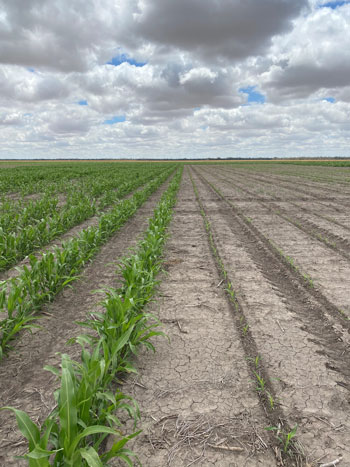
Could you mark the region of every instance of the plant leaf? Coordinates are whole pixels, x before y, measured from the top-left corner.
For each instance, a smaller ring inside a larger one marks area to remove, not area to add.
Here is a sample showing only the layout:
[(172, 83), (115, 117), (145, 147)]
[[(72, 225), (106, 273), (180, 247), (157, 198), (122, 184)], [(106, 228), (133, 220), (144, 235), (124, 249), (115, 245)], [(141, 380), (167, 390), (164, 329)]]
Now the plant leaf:
[(92, 447), (88, 447), (90, 448), (83, 448), (79, 450), (79, 451), (81, 455), (86, 461), (90, 467), (103, 467), (103, 463), (102, 463), (98, 454), (94, 448)]
[(15, 414), (17, 423), (19, 428), (21, 432), (29, 442), (29, 450), (32, 451), (40, 440), (40, 432), (38, 428), (25, 412), (19, 410), (12, 407), (4, 407), (0, 409), (1, 410), (12, 410)]

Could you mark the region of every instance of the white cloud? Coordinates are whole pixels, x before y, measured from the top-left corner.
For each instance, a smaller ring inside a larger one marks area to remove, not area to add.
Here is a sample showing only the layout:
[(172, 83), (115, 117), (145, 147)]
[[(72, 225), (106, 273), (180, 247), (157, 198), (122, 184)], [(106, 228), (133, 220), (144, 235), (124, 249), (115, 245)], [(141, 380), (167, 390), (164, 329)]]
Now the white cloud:
[(282, 38), (275, 39), (271, 52), (275, 62), (262, 78), (271, 99), (277, 102), (282, 98), (304, 98), (309, 96), (321, 89), (327, 90), (350, 86), (350, 57), (348, 51), (350, 47), (350, 3), (336, 9), (324, 8), (316, 9), (306, 17), (301, 17), (297, 20), (293, 31), (289, 34)]
[[(321, 0), (244, 0), (176, 0), (78, 0), (74, 2), (66, 0), (27, 0), (25, 9), (22, 0), (0, 0), (0, 156), (57, 157), (145, 156), (149, 157), (269, 155), (300, 155), (300, 150), (310, 155), (349, 155), (348, 142), (350, 135), (350, 4), (335, 8), (320, 8)], [(254, 87), (267, 97), (265, 104), (246, 105), (247, 97), (240, 88)], [(113, 56), (127, 54), (137, 62), (147, 62), (146, 66), (138, 67), (126, 62), (116, 66), (106, 64)], [(102, 122), (125, 114), (126, 122), (107, 125)], [(335, 103), (325, 101), (332, 96)]]

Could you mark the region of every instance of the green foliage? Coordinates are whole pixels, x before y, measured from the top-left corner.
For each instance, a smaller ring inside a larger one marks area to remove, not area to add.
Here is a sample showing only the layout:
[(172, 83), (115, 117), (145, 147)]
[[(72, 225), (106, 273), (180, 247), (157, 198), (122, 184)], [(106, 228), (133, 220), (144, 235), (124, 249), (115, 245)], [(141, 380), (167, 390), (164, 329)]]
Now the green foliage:
[[(82, 327), (92, 330), (92, 334), (83, 334), (72, 340), (81, 346), (81, 362), (76, 362), (67, 355), (62, 354), (61, 369), (47, 367), (45, 368), (59, 378), (60, 386), (55, 395), (57, 405), (40, 427), (33, 423), (25, 413), (10, 407), (3, 407), (15, 413), (19, 429), (28, 441), (28, 451), (23, 457), (32, 466), (44, 467), (49, 466), (62, 467), (105, 466), (113, 458), (118, 457), (129, 466), (133, 466), (132, 457), (136, 455), (125, 447), (129, 440), (138, 435), (138, 431), (125, 436), (120, 429), (121, 423), (118, 417), (119, 411), (126, 411), (134, 420), (135, 425), (140, 416), (138, 406), (132, 398), (123, 394), (119, 389), (114, 394), (110, 389), (118, 376), (127, 372), (135, 371), (130, 359), (142, 345), (154, 351), (153, 343), (149, 340), (154, 336), (164, 334), (156, 330), (160, 323), (151, 315), (143, 312), (144, 306), (151, 300), (158, 282), (155, 277), (160, 270), (162, 250), (166, 239), (166, 229), (171, 219), (182, 171), (179, 171), (163, 196), (153, 215), (143, 239), (139, 244), (134, 254), (120, 262), (118, 272), (124, 279), (122, 286), (118, 289), (109, 289), (103, 302), (104, 312), (94, 312), (89, 320), (79, 323)], [(100, 453), (103, 442), (109, 434), (115, 437), (110, 451)], [(103, 226), (108, 231), (109, 223)]]
[(0, 210), (0, 271), (5, 270), (38, 248), (47, 244), (74, 226), (99, 213), (100, 210), (116, 203), (124, 196), (153, 179), (155, 174), (168, 173), (170, 169), (166, 170), (153, 169), (151, 173), (147, 172), (141, 177), (134, 177), (134, 172), (117, 176), (113, 173), (106, 179), (91, 180), (88, 186), (75, 186), (68, 191), (67, 200), (62, 208), (57, 207), (58, 197), (53, 197), (51, 193), (47, 193), (37, 201), (24, 201), (12, 202), (5, 200)]
[(45, 302), (51, 301), (57, 293), (77, 278), (79, 272), (83, 267), (94, 255), (100, 246), (104, 243), (116, 232), (121, 228), (124, 224), (169, 175), (168, 170), (154, 180), (148, 183), (145, 188), (135, 193), (132, 198), (121, 201), (108, 212), (101, 215), (98, 226), (93, 226), (81, 232), (75, 237), (63, 243), (61, 247), (44, 253), (39, 260), (34, 255), (29, 256), (29, 267), (24, 266), (17, 277), (4, 282), (0, 286), (0, 311), (7, 315), (0, 323), (0, 359), (9, 348), (9, 343), (20, 330), (33, 328), (33, 322), (36, 318), (35, 314)]
[(283, 447), (283, 451), (284, 453), (288, 453), (290, 449), (292, 440), (296, 435), (298, 425), (296, 425), (288, 432), (286, 432), (277, 427), (267, 427), (266, 430), (271, 431), (275, 431), (277, 439), (280, 441)]

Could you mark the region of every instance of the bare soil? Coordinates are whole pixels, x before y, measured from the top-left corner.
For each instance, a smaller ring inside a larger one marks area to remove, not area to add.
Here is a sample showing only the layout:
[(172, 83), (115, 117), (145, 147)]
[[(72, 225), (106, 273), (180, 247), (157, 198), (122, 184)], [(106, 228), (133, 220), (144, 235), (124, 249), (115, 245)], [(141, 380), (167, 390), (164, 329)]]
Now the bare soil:
[(170, 340), (158, 338), (156, 342), (156, 354), (144, 351), (138, 356), (139, 375), (137, 379), (128, 381), (123, 390), (135, 397), (141, 407), (143, 433), (132, 445), (143, 466), (187, 466), (192, 465), (215, 466), (272, 466), (277, 465), (270, 443), (269, 433), (263, 428), (269, 425), (247, 365), (246, 355), (241, 345), (239, 335), (208, 244), (207, 237), (188, 173), (184, 173), (175, 214), (171, 226), (165, 261), (166, 272), (159, 288), (159, 298), (152, 308), (164, 324), (164, 329)]
[[(347, 302), (350, 275), (342, 273), (342, 268), (349, 268), (347, 261), (335, 253), (330, 254), (326, 248), (278, 217), (264, 211), (253, 202), (246, 204), (244, 214), (252, 220), (248, 222), (240, 212), (234, 209), (214, 192), (204, 180), (197, 176), (196, 183), (218, 241), (220, 256), (227, 267), (228, 275), (238, 294), (251, 333), (264, 364), (269, 372), (275, 392), (290, 426), (298, 425), (298, 438), (304, 447), (306, 457), (310, 462), (320, 458), (334, 460), (342, 452), (345, 465), (350, 465), (350, 452), (347, 442), (350, 430), (349, 413), (349, 380), (350, 372), (348, 323), (334, 313), (333, 303)], [(265, 238), (273, 236), (275, 242), (302, 265), (304, 271), (317, 272), (316, 282), (322, 281), (322, 290), (318, 293), (301, 282), (299, 275), (277, 256)], [(224, 197), (229, 196), (229, 188), (215, 179), (215, 168), (207, 178), (219, 187)]]
[[(339, 467), (350, 467), (350, 250), (350, 169), (265, 165), (241, 167), (233, 164), (222, 166), (195, 165), (185, 168), (164, 257), (165, 271), (162, 275), (157, 298), (148, 310), (160, 317), (169, 340), (162, 337), (155, 338), (156, 354), (142, 349), (135, 363), (140, 374), (125, 381), (122, 391), (135, 397), (140, 406), (142, 434), (129, 444), (145, 467), (234, 466), (293, 466), (314, 467), (340, 459)], [(23, 337), (21, 344), (0, 366), (0, 405), (12, 405), (28, 411), (35, 418), (42, 420), (53, 406), (52, 391), (57, 382), (41, 367), (60, 362), (56, 352), (65, 351), (76, 357), (79, 349), (64, 346), (67, 339), (80, 333), (74, 322), (96, 307), (102, 295), (91, 294), (92, 290), (116, 284), (115, 265), (146, 226), (146, 220), (159, 196), (158, 192), (102, 250), (72, 289), (61, 294), (47, 307), (41, 330)], [(11, 457), (24, 451), (24, 445), (11, 415), (1, 413), (0, 444), (0, 465), (22, 465)], [(201, 205), (210, 224), (217, 257), (214, 256), (200, 210)], [(296, 442), (284, 449), (288, 433), (296, 426)], [(234, 304), (225, 291), (228, 282), (232, 283), (236, 299)], [(255, 373), (264, 376), (267, 390), (260, 391)], [(219, 260), (227, 273), (226, 282), (218, 269)], [(190, 178), (191, 173), (199, 198), (198, 203)], [(265, 429), (274, 426), (278, 428), (278, 440), (275, 432)], [(132, 430), (131, 422), (126, 422), (125, 432)], [(111, 465), (122, 465), (118, 460)]]

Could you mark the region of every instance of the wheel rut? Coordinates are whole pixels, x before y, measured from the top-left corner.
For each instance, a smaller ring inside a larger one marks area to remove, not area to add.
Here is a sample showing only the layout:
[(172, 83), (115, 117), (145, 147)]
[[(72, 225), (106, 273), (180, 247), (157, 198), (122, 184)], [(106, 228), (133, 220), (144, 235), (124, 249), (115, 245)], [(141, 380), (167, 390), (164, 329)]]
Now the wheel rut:
[[(312, 184), (303, 182), (299, 179), (292, 182), (290, 180), (278, 178), (269, 174), (268, 179), (264, 176), (259, 176), (255, 174), (249, 173), (249, 177), (250, 179), (270, 185), (272, 181), (275, 185), (284, 187), (286, 190), (294, 192), (297, 186), (298, 192), (302, 193), (311, 197), (317, 197), (318, 199), (333, 200), (339, 201), (339, 189), (337, 188), (333, 188), (328, 184), (321, 185), (320, 183), (314, 183)], [(340, 199), (342, 201), (348, 206), (349, 205), (348, 198), (350, 194), (347, 190), (348, 187), (344, 188), (343, 186), (343, 193), (345, 197)], [(243, 175), (242, 171), (240, 175)]]
[(127, 380), (124, 387), (125, 393), (131, 393), (140, 404), (142, 418), (141, 425), (143, 433), (133, 441), (132, 449), (138, 454), (142, 465), (151, 467), (200, 465), (207, 466), (273, 466), (278, 464), (270, 447), (271, 435), (264, 428), (269, 425), (257, 393), (247, 364), (246, 355), (241, 345), (237, 328), (209, 247), (207, 236), (188, 173), (185, 170), (173, 219), (170, 228), (170, 237), (167, 244), (165, 260), (166, 273), (159, 286), (159, 298), (151, 310), (159, 317), (170, 340), (156, 338), (156, 354), (142, 351), (135, 363), (139, 370), (139, 377)]
[[(269, 212), (280, 217), (313, 238), (319, 241), (324, 245), (334, 251), (340, 254), (350, 262), (350, 234), (348, 239), (334, 233), (327, 228), (323, 228), (311, 221), (302, 217), (299, 212), (291, 211), (289, 205), (289, 210), (285, 209), (271, 194), (271, 199), (267, 201), (259, 195), (255, 195), (255, 198), (251, 197), (253, 201), (258, 204), (264, 209)], [(232, 181), (215, 174), (215, 178), (219, 181), (231, 187)], [(251, 196), (255, 194), (252, 191), (240, 186), (239, 189)], [(340, 232), (344, 235), (344, 231)]]
[[(319, 209), (323, 211), (330, 211), (332, 215), (342, 213), (348, 208), (348, 197), (340, 197), (338, 192), (338, 196), (331, 194), (327, 191), (320, 194), (314, 187), (314, 191), (301, 190), (297, 180), (294, 185), (288, 183), (288, 187), (280, 183), (280, 180), (275, 180), (273, 176), (268, 180), (255, 179), (250, 173), (242, 173), (231, 170), (227, 170), (224, 175), (226, 176), (234, 177), (234, 181), (242, 188), (242, 184), (246, 187), (248, 183), (249, 186), (254, 188), (255, 192), (251, 191), (251, 192), (255, 197), (259, 191), (267, 194), (266, 202), (274, 196), (278, 197), (279, 201), (286, 200), (291, 203), (301, 201), (305, 204), (317, 203)], [(240, 181), (238, 183), (237, 177)], [(222, 172), (220, 169), (218, 171)]]
[[(333, 320), (348, 329), (350, 323), (345, 321), (350, 315), (350, 298), (346, 291), (350, 286), (350, 266), (348, 260), (334, 252), (293, 225), (273, 213), (267, 211), (263, 212), (260, 207), (256, 207), (256, 203), (245, 205), (242, 210), (228, 198), (230, 190), (220, 187), (220, 195), (222, 199), (241, 219), (246, 225), (250, 227), (267, 247), (286, 262), (294, 272), (295, 277), (299, 279), (301, 285), (309, 284), (308, 292), (333, 315)], [(214, 177), (214, 187), (219, 186), (217, 182)], [(212, 178), (206, 180), (211, 183)]]
[[(306, 207), (305, 209), (310, 212), (309, 206), (313, 204), (317, 206), (313, 210), (321, 211), (319, 210), (330, 212), (330, 215), (338, 214), (344, 212), (344, 207), (339, 207), (339, 191), (337, 197), (328, 195), (326, 196), (316, 196), (313, 192), (302, 193), (297, 189), (298, 185), (294, 185), (294, 189), (283, 187), (276, 180), (276, 184), (273, 179), (261, 181), (254, 180), (249, 174), (245, 175), (231, 171), (222, 172), (222, 170), (217, 170), (217, 172), (222, 173), (225, 177), (229, 177), (241, 190), (246, 190), (247, 185), (255, 190), (249, 190), (250, 195), (253, 196), (253, 199), (259, 196), (259, 191), (266, 194), (264, 201), (271, 201), (273, 200), (281, 202), (285, 201), (293, 205), (300, 207), (297, 203), (302, 202)], [(241, 180), (237, 181), (237, 176)], [(262, 182), (262, 186), (258, 184)]]
[(238, 299), (258, 353), (267, 369), (273, 388), (290, 427), (298, 425), (297, 434), (303, 446), (309, 463), (321, 458), (332, 460), (338, 457), (339, 453), (343, 453), (344, 461), (350, 463), (350, 451), (347, 441), (350, 429), (349, 416), (350, 389), (349, 382), (349, 345), (344, 340), (344, 335), (328, 320), (329, 310), (312, 295), (300, 282), (293, 272), (274, 253), (258, 232), (229, 206), (216, 194), (202, 178), (196, 176), (195, 180), (201, 201), (205, 208), (217, 241), (218, 250), (237, 295)]

